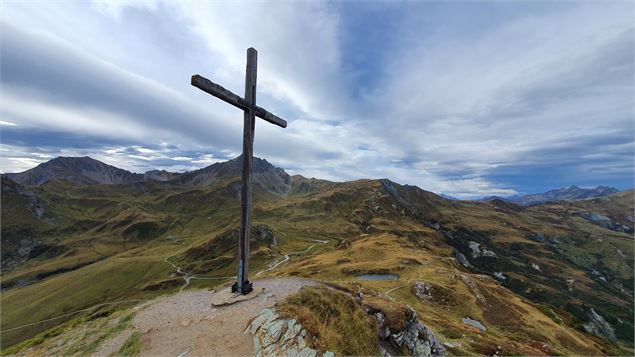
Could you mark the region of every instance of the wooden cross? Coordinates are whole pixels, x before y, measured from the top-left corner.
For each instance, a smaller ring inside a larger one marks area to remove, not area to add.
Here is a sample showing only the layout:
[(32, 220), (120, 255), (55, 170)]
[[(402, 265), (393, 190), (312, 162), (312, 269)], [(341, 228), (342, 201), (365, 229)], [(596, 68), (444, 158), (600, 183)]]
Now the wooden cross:
[(232, 292), (239, 293), (244, 295), (252, 291), (252, 284), (248, 279), (249, 244), (251, 229), (252, 195), (252, 175), (253, 146), (255, 123), (255, 115), (271, 123), (286, 128), (287, 122), (262, 108), (256, 105), (257, 50), (250, 47), (247, 51), (247, 60), (245, 84), (245, 97), (243, 98), (199, 75), (193, 75), (190, 84), (218, 98), (243, 110), (244, 114), (243, 149), (242, 157), (243, 163), (242, 178), (241, 201), (242, 208), (241, 212), (240, 233), (238, 248), (238, 266), (237, 281), (232, 287)]

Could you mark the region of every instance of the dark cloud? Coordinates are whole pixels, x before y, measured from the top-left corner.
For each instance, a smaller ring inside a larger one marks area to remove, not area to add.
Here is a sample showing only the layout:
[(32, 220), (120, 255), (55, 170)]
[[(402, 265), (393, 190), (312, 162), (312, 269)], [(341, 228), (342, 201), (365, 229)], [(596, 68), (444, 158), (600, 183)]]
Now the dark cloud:
[(36, 97), (43, 102), (69, 106), (78, 109), (102, 109), (110, 113), (115, 113), (147, 126), (148, 131), (155, 129), (169, 130), (177, 134), (181, 134), (201, 142), (211, 142), (219, 148), (234, 145), (228, 139), (233, 135), (239, 137), (237, 125), (228, 125), (228, 120), (222, 120), (178, 92), (82, 53), (70, 46), (55, 39), (30, 34), (3, 23), (2, 27), (1, 62), (1, 73), (4, 91), (17, 93), (21, 96), (32, 98)]

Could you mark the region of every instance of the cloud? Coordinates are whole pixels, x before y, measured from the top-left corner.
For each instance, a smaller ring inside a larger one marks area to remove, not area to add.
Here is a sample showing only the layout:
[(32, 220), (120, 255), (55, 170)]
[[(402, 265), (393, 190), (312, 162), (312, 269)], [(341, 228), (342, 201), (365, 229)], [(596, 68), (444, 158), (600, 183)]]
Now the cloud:
[(506, 3), (442, 3), (359, 4), (252, 2), (248, 3), (202, 2), (96, 2), (88, 3), (12, 3), (5, 6), (2, 21), (2, 102), (0, 108), (3, 149), (2, 170), (15, 171), (59, 154), (89, 155), (134, 171), (162, 168), (170, 170), (190, 170), (239, 155), (241, 149), (242, 113), (189, 85), (189, 75), (200, 73), (241, 95), (243, 88), (246, 47), (254, 46), (259, 50), (258, 104), (290, 121), (285, 130), (257, 120), (254, 152), (292, 173), (334, 180), (382, 177), (463, 198), (540, 191), (558, 186), (607, 184), (625, 188), (633, 185), (633, 43), (632, 4), (626, 2)]
[[(219, 146), (229, 145), (226, 134), (239, 136), (236, 126), (229, 125), (227, 121), (180, 93), (156, 82), (123, 70), (112, 64), (82, 53), (71, 45), (53, 38), (22, 31), (5, 24), (2, 28), (3, 38), (2, 45), (3, 116), (21, 119), (21, 123), (33, 126), (45, 126), (56, 129), (63, 128), (102, 133), (107, 136), (118, 135), (151, 138), (153, 128), (171, 134), (181, 134), (198, 140), (215, 139)], [(159, 132), (159, 137), (167, 134)], [(226, 135), (217, 135), (221, 131)]]
[(259, 66), (265, 69), (258, 76), (260, 90), (281, 101), (288, 103), (315, 119), (331, 119), (342, 115), (342, 108), (350, 109), (354, 106), (347, 89), (351, 84), (351, 75), (342, 66), (342, 51), (339, 40), (340, 17), (335, 8), (323, 3), (248, 2), (240, 3), (211, 2), (180, 2), (178, 8), (183, 16), (189, 19), (193, 30), (203, 38), (207, 47), (224, 63), (226, 73), (216, 73), (215, 77), (240, 87), (244, 73), (245, 48), (256, 47), (262, 54), (259, 59)]

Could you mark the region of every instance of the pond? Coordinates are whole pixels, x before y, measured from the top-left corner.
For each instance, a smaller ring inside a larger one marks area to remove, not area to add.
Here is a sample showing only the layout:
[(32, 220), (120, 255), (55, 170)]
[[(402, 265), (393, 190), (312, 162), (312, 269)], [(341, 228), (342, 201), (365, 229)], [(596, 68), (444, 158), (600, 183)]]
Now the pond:
[(486, 331), (487, 329), (482, 323), (476, 320), (466, 317), (463, 318), (463, 323), (474, 327), (482, 331)]
[(396, 280), (399, 278), (398, 275), (392, 274), (364, 274), (357, 277), (359, 280), (376, 281), (392, 280)]

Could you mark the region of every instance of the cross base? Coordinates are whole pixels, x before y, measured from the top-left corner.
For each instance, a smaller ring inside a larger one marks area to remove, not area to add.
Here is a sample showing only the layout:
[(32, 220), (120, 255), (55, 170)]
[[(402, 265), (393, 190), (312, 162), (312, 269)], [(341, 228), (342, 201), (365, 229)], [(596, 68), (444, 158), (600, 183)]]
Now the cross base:
[(246, 295), (253, 290), (253, 286), (251, 282), (247, 281), (245, 281), (241, 288), (236, 281), (231, 287), (232, 294), (233, 293), (238, 293), (244, 295)]

